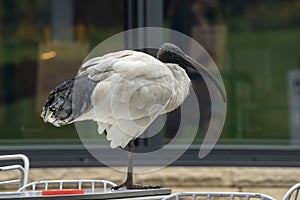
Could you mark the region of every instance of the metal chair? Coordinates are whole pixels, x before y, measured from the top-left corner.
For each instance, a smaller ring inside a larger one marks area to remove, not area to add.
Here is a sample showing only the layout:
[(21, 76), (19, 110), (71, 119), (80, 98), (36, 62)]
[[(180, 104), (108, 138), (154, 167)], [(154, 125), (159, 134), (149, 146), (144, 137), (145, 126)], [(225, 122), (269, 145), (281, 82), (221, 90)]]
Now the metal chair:
[(298, 196), (300, 188), (300, 183), (298, 183), (294, 185), (287, 191), (288, 192), (284, 195), (283, 200), (297, 200), (299, 195)]
[(11, 171), (18, 170), (20, 173), (21, 178), (16, 180), (2, 181), (0, 181), (0, 185), (17, 184), (19, 184), (19, 188), (20, 188), (27, 184), (28, 179), (29, 167), (29, 159), (24, 155), (20, 154), (17, 154), (13, 155), (4, 155), (0, 156), (0, 161), (20, 160), (24, 161), (23, 162), (23, 166), (19, 165), (12, 165), (0, 167), (0, 171), (4, 172), (7, 171)]

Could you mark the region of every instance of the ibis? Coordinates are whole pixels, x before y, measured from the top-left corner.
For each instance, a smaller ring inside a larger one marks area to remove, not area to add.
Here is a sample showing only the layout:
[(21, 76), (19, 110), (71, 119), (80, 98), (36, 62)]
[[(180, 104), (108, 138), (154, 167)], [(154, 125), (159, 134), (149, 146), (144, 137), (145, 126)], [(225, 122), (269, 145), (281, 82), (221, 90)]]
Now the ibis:
[(156, 58), (148, 54), (139, 51), (129, 50), (124, 50), (113, 52), (97, 57), (91, 59), (82, 64), (76, 76), (65, 81), (52, 90), (42, 110), (41, 116), (45, 122), (51, 123), (55, 126), (59, 127), (79, 121), (88, 120), (92, 120), (96, 122), (98, 126), (98, 134), (104, 133), (112, 148), (123, 148), (128, 150), (128, 162), (127, 177), (126, 181), (112, 189), (118, 189), (122, 187), (129, 189), (155, 188), (159, 186), (146, 186), (134, 184), (133, 177), (133, 159), (134, 145), (133, 141), (140, 136), (159, 115), (173, 111), (181, 105), (188, 96), (191, 83), (191, 81), (188, 75), (191, 70), (198, 71), (202, 76), (206, 76), (213, 82), (225, 102), (226, 100), (226, 95), (220, 83), (206, 68), (183, 52), (179, 47), (171, 43), (165, 43), (159, 48)]

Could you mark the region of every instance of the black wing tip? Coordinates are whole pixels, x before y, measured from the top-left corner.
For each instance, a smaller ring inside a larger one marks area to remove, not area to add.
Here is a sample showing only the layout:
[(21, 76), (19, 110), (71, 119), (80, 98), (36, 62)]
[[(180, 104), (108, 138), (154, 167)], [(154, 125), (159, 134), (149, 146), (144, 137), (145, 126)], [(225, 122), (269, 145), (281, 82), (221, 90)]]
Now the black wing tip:
[(75, 78), (72, 78), (68, 80), (59, 85), (51, 91), (48, 97), (40, 115), (44, 122), (47, 123), (49, 122), (55, 126), (59, 127), (64, 125), (69, 124), (73, 121), (73, 117), (71, 107), (72, 109), (72, 90)]

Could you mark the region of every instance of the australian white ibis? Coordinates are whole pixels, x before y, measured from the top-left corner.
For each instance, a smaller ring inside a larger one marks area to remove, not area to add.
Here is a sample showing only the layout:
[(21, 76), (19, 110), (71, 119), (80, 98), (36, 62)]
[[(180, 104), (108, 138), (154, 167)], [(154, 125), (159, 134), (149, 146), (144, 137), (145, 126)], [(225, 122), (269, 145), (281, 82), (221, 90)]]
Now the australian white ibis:
[(186, 55), (180, 48), (173, 44), (169, 43), (165, 43), (159, 49), (157, 55), (157, 59), (145, 53), (131, 50), (124, 50), (107, 54), (103, 56), (94, 58), (84, 63), (80, 68), (78, 74), (74, 77), (64, 82), (51, 91), (41, 115), (45, 122), (49, 122), (58, 127), (78, 121), (87, 120), (92, 120), (97, 122), (99, 135), (106, 131), (106, 136), (109, 141), (112, 148), (120, 147), (128, 149), (128, 166), (127, 177), (126, 182), (114, 188), (115, 190), (125, 186), (129, 189), (144, 188), (151, 188), (156, 187), (137, 185), (133, 184), (133, 167), (132, 156), (134, 149), (134, 145), (133, 140), (142, 134), (158, 115), (170, 112), (179, 107), (184, 101), (188, 95), (191, 81), (186, 71), (198, 69), (201, 74), (208, 77), (215, 85), (225, 102), (226, 100), (225, 92), (215, 77), (204, 67), (193, 59)]

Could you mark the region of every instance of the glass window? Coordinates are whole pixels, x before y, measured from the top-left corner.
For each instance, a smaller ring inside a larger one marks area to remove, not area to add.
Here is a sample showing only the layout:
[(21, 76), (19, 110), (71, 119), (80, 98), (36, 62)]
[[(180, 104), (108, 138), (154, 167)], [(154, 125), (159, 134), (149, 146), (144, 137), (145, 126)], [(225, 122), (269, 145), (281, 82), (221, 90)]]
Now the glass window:
[(296, 0), (286, 1), (263, 1), (199, 0), (179, 1), (165, 1), (165, 26), (183, 32), (199, 42), (205, 48), (215, 61), (222, 75), (225, 85), (228, 98), (226, 123), (219, 144), (250, 144), (299, 145), (299, 101), (298, 93), (292, 90), (298, 91), (299, 73), (299, 27), (300, 14), (299, 10), (300, 2)]
[[(281, 1), (277, 0), (251, 1), (215, 0), (166, 0), (162, 1), (110, 0), (0, 0), (0, 145), (64, 144), (81, 144), (73, 125), (57, 128), (50, 124), (45, 124), (40, 117), (41, 108), (50, 90), (67, 78), (74, 76), (88, 52), (102, 41), (115, 34), (131, 28), (146, 26), (158, 26), (179, 31), (191, 37), (204, 47), (216, 63), (223, 77), (228, 98), (226, 123), (219, 144), (224, 145), (283, 145), (287, 146), (300, 145), (300, 88), (300, 24), (300, 0)], [(194, 89), (202, 95), (199, 101), (203, 108), (201, 112), (200, 130), (194, 145), (202, 144), (203, 132), (207, 129), (210, 118), (210, 102), (207, 89), (201, 77), (196, 77), (193, 81)], [(163, 142), (169, 141), (173, 136), (179, 114), (175, 112), (168, 116)], [(192, 46), (186, 44), (190, 54), (196, 54)]]
[(0, 0), (0, 117), (0, 141), (1, 145), (10, 144), (38, 144), (49, 143), (58, 144), (79, 143), (78, 137), (75, 129), (73, 125), (67, 126), (60, 128), (56, 128), (49, 124), (45, 124), (39, 116), (43, 105), (49, 93), (53, 88), (64, 80), (75, 75), (79, 67), (90, 50), (94, 48), (96, 45), (110, 36), (118, 33), (124, 30), (125, 25), (125, 1), (121, 0), (109, 0), (105, 1), (91, 0), (84, 1), (76, 0), (67, 0), (63, 1), (55, 0)]

